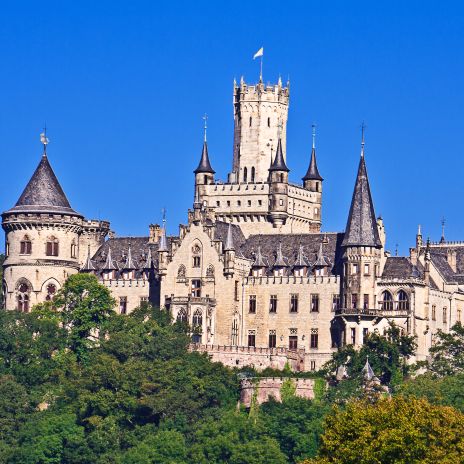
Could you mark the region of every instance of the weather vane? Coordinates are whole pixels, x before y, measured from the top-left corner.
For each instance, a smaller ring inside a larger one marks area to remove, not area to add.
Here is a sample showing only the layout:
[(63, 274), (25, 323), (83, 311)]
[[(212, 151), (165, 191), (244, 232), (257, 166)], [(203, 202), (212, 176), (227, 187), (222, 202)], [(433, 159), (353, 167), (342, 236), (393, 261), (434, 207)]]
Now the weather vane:
[(49, 140), (46, 135), (46, 126), (45, 124), (43, 131), (40, 135), (40, 140), (43, 145), (43, 151), (44, 157), (46, 154), (46, 150), (48, 143), (49, 145)]
[(312, 126), (312, 147), (314, 150), (315, 146), (316, 132), (316, 124), (313, 123)]
[(207, 123), (208, 117), (206, 113), (205, 113), (202, 119), (204, 120), (204, 140), (206, 143), (207, 139)]

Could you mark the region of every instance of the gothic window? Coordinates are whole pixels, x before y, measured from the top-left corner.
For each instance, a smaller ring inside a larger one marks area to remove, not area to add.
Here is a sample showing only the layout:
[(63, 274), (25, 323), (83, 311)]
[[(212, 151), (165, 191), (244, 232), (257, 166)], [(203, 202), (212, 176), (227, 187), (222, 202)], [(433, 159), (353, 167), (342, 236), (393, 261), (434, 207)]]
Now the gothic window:
[(201, 280), (199, 279), (193, 279), (191, 282), (191, 296), (194, 297), (201, 297)]
[(246, 183), (247, 181), (247, 167), (244, 167), (243, 174), (243, 182)]
[(77, 256), (77, 246), (74, 240), (71, 244), (71, 258), (76, 258)]
[(29, 310), (30, 298), (30, 288), (28, 284), (23, 282), (18, 286), (17, 303), (17, 307), (18, 311), (24, 312), (28, 312)]
[(402, 290), (401, 289), (398, 293), (398, 310), (409, 310), (409, 300), (408, 296), (406, 292)]
[(238, 322), (236, 318), (234, 318), (232, 324), (231, 344), (234, 345), (238, 345)]
[(381, 299), (381, 309), (384, 310), (393, 310), (393, 299), (391, 294), (389, 291), (385, 290), (386, 291), (382, 292)]
[(187, 313), (185, 309), (183, 308), (178, 312), (177, 317), (177, 321), (183, 324), (186, 324), (187, 322)]
[(47, 293), (46, 297), (46, 301), (50, 301), (54, 296), (57, 290), (56, 285), (52, 284), (48, 284), (46, 288)]
[(58, 256), (59, 252), (59, 243), (58, 239), (53, 236), (47, 240), (46, 245), (46, 255), (49, 256)]
[(192, 251), (192, 267), (195, 268), (199, 268), (201, 265), (201, 250), (200, 246), (196, 244), (196, 245), (193, 246)]
[(192, 324), (193, 331), (192, 338), (193, 343), (200, 343), (201, 341), (202, 328), (203, 318), (201, 309), (196, 309), (193, 315)]
[(252, 167), (251, 170), (251, 182), (254, 183), (255, 179), (255, 167)]
[(200, 256), (193, 256), (192, 265), (193, 268), (200, 268), (201, 264), (201, 260)]
[(20, 254), (29, 255), (31, 254), (32, 250), (32, 243), (28, 235), (25, 235), (21, 242), (20, 243)]

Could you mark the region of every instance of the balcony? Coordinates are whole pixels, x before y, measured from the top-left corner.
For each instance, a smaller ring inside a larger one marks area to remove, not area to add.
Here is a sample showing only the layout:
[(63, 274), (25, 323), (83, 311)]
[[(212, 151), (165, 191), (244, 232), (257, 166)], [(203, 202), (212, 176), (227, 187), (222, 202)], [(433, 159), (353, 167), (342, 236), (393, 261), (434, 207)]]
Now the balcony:
[(170, 296), (172, 297), (167, 297), (165, 301), (167, 306), (172, 304), (183, 305), (196, 304), (214, 306), (216, 305), (216, 298), (210, 298), (209, 296), (203, 297), (184, 296), (182, 297)]
[(384, 309), (368, 308), (340, 308), (335, 311), (335, 316), (342, 316), (375, 317), (380, 318), (384, 317), (391, 318), (402, 318), (410, 316), (410, 310), (395, 304), (394, 307)]

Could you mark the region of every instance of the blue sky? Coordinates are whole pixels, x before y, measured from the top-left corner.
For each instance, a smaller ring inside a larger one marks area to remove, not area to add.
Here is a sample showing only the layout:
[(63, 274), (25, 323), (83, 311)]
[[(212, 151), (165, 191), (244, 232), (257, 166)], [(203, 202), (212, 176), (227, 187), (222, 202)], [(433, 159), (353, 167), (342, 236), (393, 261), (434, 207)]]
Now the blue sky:
[(258, 79), (259, 65), (251, 59), (254, 52), (264, 45), (264, 81), (276, 82), (279, 75), (291, 81), (287, 152), (291, 180), (299, 181), (306, 169), (310, 155), (311, 123), (317, 123), (318, 167), (324, 178), (323, 229), (337, 232), (345, 227), (359, 157), (361, 121), (366, 121), (366, 157), (376, 212), (385, 218), (388, 246), (393, 252), (397, 244), (403, 254), (413, 244), (417, 226), (420, 222), (424, 235), (439, 240), (442, 216), (446, 218), (446, 235), (449, 240), (464, 239), (463, 193), (464, 103), (463, 77), (464, 5), (460, 2), (380, 2), (313, 1), (297, 2), (253, 2), (55, 1), (39, 1), (3, 2), (0, 17), (0, 125), (1, 155), (0, 210), (13, 206), (40, 159), (39, 135), (45, 121), (48, 127), (50, 160), (73, 207), (87, 216), (109, 219), (118, 235), (145, 235), (151, 222), (160, 222), (162, 207), (167, 209), (169, 233), (175, 233), (193, 199), (193, 173), (201, 153), (203, 113), (209, 113), (209, 156), (219, 178), (225, 178), (231, 166), (233, 125), (232, 114), (232, 84), (234, 77), (253, 83)]

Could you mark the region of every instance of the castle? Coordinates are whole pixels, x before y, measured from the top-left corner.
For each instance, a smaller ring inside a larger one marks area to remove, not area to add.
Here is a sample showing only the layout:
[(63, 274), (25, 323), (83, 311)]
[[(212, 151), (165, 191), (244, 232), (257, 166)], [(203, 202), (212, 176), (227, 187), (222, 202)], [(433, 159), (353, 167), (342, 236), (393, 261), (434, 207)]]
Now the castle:
[(178, 236), (167, 236), (165, 228), (151, 224), (147, 237), (108, 237), (111, 225), (106, 221), (87, 219), (71, 207), (51, 167), (46, 150), (46, 138), (40, 163), (15, 206), (2, 214), (2, 225), (6, 235), (3, 289), (5, 309), (28, 311), (34, 304), (51, 299), (69, 275), (80, 272), (95, 274), (111, 291), (117, 302), (117, 311), (125, 315), (147, 300), (170, 311), (174, 319), (188, 322), (192, 331), (192, 348), (210, 353), (214, 359), (231, 366), (254, 365), (258, 370), (268, 366), (282, 368), (288, 363), (294, 370), (315, 370), (328, 360), (337, 348), (346, 344), (359, 346), (370, 332), (384, 333), (391, 320), (405, 332), (418, 337), (417, 361), (426, 359), (437, 329), (447, 331), (457, 321), (461, 321), (464, 304), (464, 243), (424, 242), (419, 229), (408, 257), (391, 256), (385, 249), (385, 230), (382, 218), (376, 218), (368, 180), (363, 140), (352, 200), (344, 233), (321, 232), (323, 180), (318, 170), (314, 137), (307, 171), (300, 184), (289, 183), (286, 146), (289, 88), (279, 80), (276, 85), (246, 84), (243, 80), (234, 84), (234, 137), (232, 170), (225, 181), (216, 180), (209, 156), (206, 132), (199, 164), (194, 172), (194, 201), (186, 224), (180, 225)]

